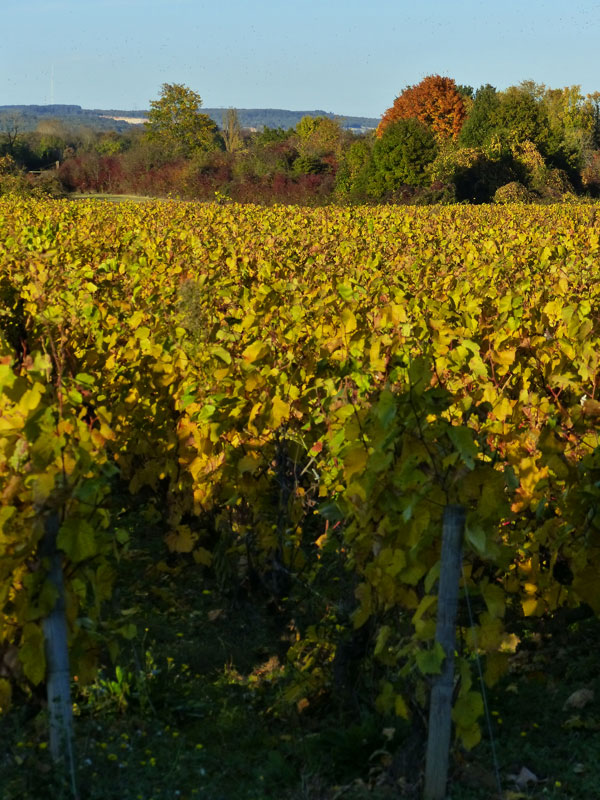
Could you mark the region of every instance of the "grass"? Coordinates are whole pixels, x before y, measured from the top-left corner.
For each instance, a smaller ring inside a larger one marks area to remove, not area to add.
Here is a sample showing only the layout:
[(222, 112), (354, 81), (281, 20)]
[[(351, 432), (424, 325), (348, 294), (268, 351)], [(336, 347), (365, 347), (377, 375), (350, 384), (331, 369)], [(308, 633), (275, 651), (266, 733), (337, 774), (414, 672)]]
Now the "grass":
[[(150, 553), (131, 551), (118, 591), (118, 602), (137, 627), (137, 637), (122, 645), (118, 669), (107, 662), (94, 684), (83, 688), (74, 683), (79, 793), (82, 800), (369, 800), (418, 797), (423, 767), (423, 743), (405, 723), (377, 715), (364, 698), (355, 706), (345, 709), (325, 699), (301, 710), (284, 702), (286, 652), (290, 636), (280, 616), (268, 606), (221, 594), (195, 566), (178, 557), (157, 566)], [(526, 632), (509, 674), (489, 697), (504, 797), (510, 800), (521, 798), (567, 800), (600, 797), (600, 712), (594, 700), (579, 709), (565, 705), (573, 692), (586, 687), (600, 694), (600, 680), (596, 650), (600, 626), (594, 619), (555, 633)], [(55, 775), (47, 749), (47, 721), (42, 702), (31, 698), (0, 719), (0, 797), (4, 800), (60, 800), (71, 797), (67, 780)], [(448, 800), (488, 800), (496, 796), (492, 751), (488, 737), (471, 753), (454, 750)], [(515, 779), (525, 767), (536, 778), (520, 785)]]

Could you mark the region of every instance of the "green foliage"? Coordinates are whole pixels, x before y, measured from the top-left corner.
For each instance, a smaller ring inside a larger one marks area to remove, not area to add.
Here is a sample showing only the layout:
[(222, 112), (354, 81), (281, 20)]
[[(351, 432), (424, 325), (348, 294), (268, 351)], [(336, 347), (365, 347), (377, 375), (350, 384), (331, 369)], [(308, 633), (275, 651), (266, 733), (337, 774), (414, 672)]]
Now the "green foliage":
[(311, 137), (319, 127), (321, 120), (326, 118), (320, 118), (308, 116), (304, 116), (298, 123), (296, 126), (296, 132), (300, 139), (305, 140)]
[(168, 149), (172, 155), (189, 157), (197, 154), (216, 149), (218, 145), (217, 127), (210, 117), (201, 113), (202, 100), (197, 93), (181, 84), (165, 84), (161, 88), (160, 99), (151, 101), (151, 107), (146, 125), (146, 132), (149, 140), (156, 142), (164, 149)]
[(500, 95), (499, 102), (492, 114), (494, 133), (502, 144), (509, 147), (514, 147), (526, 141), (532, 141), (540, 150), (545, 151), (550, 137), (550, 125), (546, 111), (530, 92), (517, 87), (511, 87)]
[(315, 155), (301, 155), (294, 160), (292, 169), (294, 174), (298, 175), (307, 174), (319, 174), (327, 171), (328, 166), (322, 159)]
[(484, 147), (490, 140), (495, 128), (494, 117), (499, 105), (499, 96), (495, 88), (489, 84), (480, 87), (475, 94), (473, 102), (459, 135), (459, 142), (463, 147), (472, 148)]
[(437, 145), (433, 133), (423, 124), (414, 118), (392, 123), (386, 126), (381, 137), (377, 139), (373, 148), (372, 165), (368, 181), (368, 191), (371, 196), (378, 198), (390, 196), (404, 185), (425, 186), (428, 182), (428, 168), (435, 158), (437, 151)]
[[(442, 508), (452, 502), (466, 508), (465, 584), (475, 602), (476, 634), (461, 621), (460, 683), (455, 712), (458, 735), (467, 748), (479, 740), (479, 699), (471, 671), (474, 648), (485, 658), (485, 680), (491, 685), (505, 674), (523, 626), (582, 603), (598, 610), (598, 403), (595, 398), (600, 330), (596, 319), (598, 235), (591, 206), (548, 207), (269, 209), (231, 204), (73, 204), (13, 199), (2, 200), (0, 391), (0, 574), (1, 645), (22, 669), (0, 687), (1, 705), (42, 678), (39, 622), (53, 601), (37, 551), (45, 513), (60, 512), (73, 662), (82, 683), (93, 680), (103, 647), (115, 658), (114, 633), (134, 644), (138, 621), (111, 591), (125, 563), (148, 583), (138, 590), (139, 603), (176, 609), (173, 584), (185, 586), (182, 563), (195, 578), (194, 603), (202, 593), (202, 581), (216, 581), (220, 601), (199, 622), (193, 638), (227, 614), (225, 600), (271, 611), (283, 623), (277, 637), (284, 666), (267, 670), (282, 691), (267, 703), (281, 718), (304, 714), (354, 696), (400, 725), (414, 725), (426, 712), (428, 679), (439, 661), (434, 642)], [(123, 665), (120, 679), (104, 660), (100, 689), (112, 706), (136, 705), (136, 678), (147, 669)], [(118, 517), (133, 508), (144, 531), (134, 548)], [(229, 734), (244, 721), (244, 710), (233, 700), (218, 719)], [(225, 676), (240, 694), (251, 691), (249, 677)]]
[(373, 140), (369, 138), (359, 138), (352, 142), (348, 148), (343, 152), (338, 170), (336, 174), (336, 193), (341, 199), (353, 201), (364, 200), (367, 196), (367, 188), (371, 164)]
[(293, 129), (273, 128), (265, 127), (262, 131), (258, 132), (255, 137), (255, 143), (260, 146), (267, 145), (275, 143), (284, 142), (296, 133)]
[(458, 147), (450, 145), (441, 150), (429, 169), (432, 181), (438, 181), (444, 184), (450, 184), (454, 187), (456, 200), (472, 202), (490, 202), (496, 190), (516, 176), (515, 164), (513, 158), (507, 154), (493, 155), (485, 149)]
[(343, 139), (340, 124), (336, 120), (326, 117), (303, 117), (296, 127), (296, 132), (300, 140), (299, 149), (301, 155), (321, 157), (332, 154), (340, 154)]

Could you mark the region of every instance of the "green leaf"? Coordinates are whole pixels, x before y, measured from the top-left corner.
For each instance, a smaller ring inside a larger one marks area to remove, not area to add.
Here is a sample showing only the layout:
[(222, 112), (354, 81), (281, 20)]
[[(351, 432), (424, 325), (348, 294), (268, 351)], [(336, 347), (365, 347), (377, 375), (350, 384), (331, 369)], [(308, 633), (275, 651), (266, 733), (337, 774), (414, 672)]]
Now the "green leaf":
[(131, 623), (126, 624), (118, 628), (116, 632), (126, 639), (129, 640), (133, 639), (137, 633), (137, 628), (135, 624)]
[(421, 650), (416, 654), (416, 663), (423, 675), (427, 675), (440, 674), (445, 657), (445, 653), (443, 647), (439, 642), (435, 642), (431, 649)]
[(75, 405), (79, 405), (83, 402), (83, 397), (79, 391), (75, 389), (70, 389), (67, 394), (69, 400)]
[(475, 691), (469, 691), (458, 698), (452, 711), (452, 718), (456, 724), (462, 728), (468, 729), (483, 715), (484, 709), (483, 700), (481, 694)]
[(320, 516), (331, 522), (339, 522), (344, 521), (345, 517), (339, 505), (334, 501), (327, 501), (319, 506), (317, 510)]
[(217, 346), (212, 349), (213, 354), (219, 358), (227, 364), (231, 364), (232, 360), (230, 353), (224, 348), (220, 346)]
[(479, 723), (475, 722), (468, 726), (456, 725), (456, 736), (466, 750), (472, 750), (481, 740), (481, 731)]
[(212, 562), (212, 555), (210, 551), (202, 547), (198, 547), (193, 551), (192, 555), (195, 562), (204, 566), (210, 567)]
[(92, 386), (95, 381), (94, 377), (88, 374), (84, 373), (78, 373), (75, 377), (76, 382), (86, 385)]
[(32, 388), (25, 391), (19, 402), (19, 409), (24, 412), (32, 411), (36, 409), (39, 405), (44, 388), (41, 384), (35, 383)]
[(386, 389), (381, 392), (378, 402), (375, 407), (374, 412), (376, 417), (384, 428), (388, 428), (391, 424), (397, 413), (396, 399), (394, 394), (390, 390)]
[(486, 532), (477, 520), (470, 521), (467, 517), (467, 522), (465, 528), (465, 537), (467, 541), (480, 555), (484, 555), (487, 551), (487, 539)]
[(212, 417), (216, 410), (216, 406), (211, 403), (206, 403), (200, 412), (197, 417), (199, 421), (206, 421)]
[(376, 710), (380, 713), (385, 714), (389, 713), (395, 704), (395, 695), (393, 685), (388, 681), (384, 681), (382, 684), (380, 693), (375, 700), (375, 704)]
[(385, 625), (380, 628), (378, 633), (375, 645), (374, 652), (374, 656), (379, 656), (383, 651), (391, 633), (391, 629), (389, 625)]
[(348, 302), (352, 301), (354, 298), (353, 289), (347, 284), (338, 284), (337, 289), (338, 293), (342, 299)]
[(473, 469), (475, 465), (474, 460), (477, 457), (478, 451), (476, 444), (474, 441), (472, 429), (465, 426), (451, 426), (448, 431), (448, 435), (452, 443), (460, 455), (464, 463), (469, 469)]
[(349, 485), (355, 475), (361, 476), (365, 469), (369, 455), (366, 448), (362, 442), (358, 442), (345, 452), (344, 457), (344, 477)]
[(45, 677), (46, 667), (46, 660), (44, 646), (44, 637), (41, 627), (37, 624), (32, 622), (25, 625), (22, 634), (22, 642), (19, 652), (19, 658), (23, 666), (23, 670), (26, 677), (36, 686), (43, 681)]
[(501, 618), (504, 616), (505, 608), (505, 592), (501, 587), (494, 584), (488, 584), (481, 590), (489, 613), (492, 618)]
[(97, 543), (94, 529), (87, 521), (79, 519), (70, 518), (64, 521), (60, 528), (57, 539), (57, 545), (69, 558), (72, 562), (76, 563), (92, 557), (97, 554)]
[(128, 531), (122, 528), (116, 528), (114, 534), (115, 532), (115, 539), (119, 544), (124, 545), (129, 542), (130, 538)]

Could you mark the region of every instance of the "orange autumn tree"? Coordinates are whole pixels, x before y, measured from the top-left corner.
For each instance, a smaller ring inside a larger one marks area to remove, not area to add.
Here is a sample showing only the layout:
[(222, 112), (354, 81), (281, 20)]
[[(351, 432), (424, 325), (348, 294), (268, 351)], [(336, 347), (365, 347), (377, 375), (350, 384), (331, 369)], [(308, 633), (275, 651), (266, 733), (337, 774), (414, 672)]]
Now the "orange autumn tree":
[(383, 115), (377, 130), (377, 136), (381, 136), (385, 127), (391, 123), (411, 118), (416, 118), (432, 128), (438, 140), (456, 138), (460, 131), (466, 115), (465, 105), (453, 79), (432, 74), (423, 79), (420, 83), (408, 87), (397, 97), (392, 106)]

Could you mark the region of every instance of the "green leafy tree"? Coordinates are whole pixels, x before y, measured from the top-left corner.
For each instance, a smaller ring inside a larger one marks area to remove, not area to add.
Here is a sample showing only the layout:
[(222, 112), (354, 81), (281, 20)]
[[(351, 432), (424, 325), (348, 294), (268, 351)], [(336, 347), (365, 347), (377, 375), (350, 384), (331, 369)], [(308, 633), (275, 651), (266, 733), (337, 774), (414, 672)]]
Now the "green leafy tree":
[(377, 199), (396, 192), (402, 185), (425, 186), (429, 183), (427, 169), (436, 157), (437, 147), (435, 135), (429, 127), (414, 118), (405, 119), (386, 125), (381, 136), (376, 142), (373, 149), (372, 171), (368, 184), (368, 193)]
[(498, 105), (492, 116), (493, 126), (502, 144), (511, 148), (526, 141), (533, 142), (543, 153), (546, 149), (550, 136), (550, 127), (547, 113), (541, 102), (537, 100), (533, 93), (525, 88), (517, 87), (510, 87), (501, 94)]
[(484, 146), (490, 139), (494, 129), (494, 116), (499, 104), (499, 96), (495, 88), (488, 83), (478, 89), (475, 95), (472, 106), (464, 123), (459, 136), (459, 141), (462, 146), (471, 148)]
[(581, 93), (579, 85), (556, 89), (547, 89), (543, 95), (542, 102), (548, 116), (550, 130), (549, 153), (554, 164), (577, 174), (583, 166), (594, 146), (594, 120), (593, 107)]
[(595, 147), (600, 147), (600, 92), (596, 91), (586, 96), (586, 104), (589, 109), (589, 112), (593, 122), (592, 129), (592, 133), (593, 143)]
[(457, 91), (463, 99), (473, 100), (475, 93), (474, 87), (469, 85), (457, 84), (456, 89)]
[(253, 138), (253, 143), (258, 146), (265, 146), (285, 142), (289, 139), (294, 136), (295, 132), (293, 128), (288, 129), (286, 130), (280, 127), (276, 128), (266, 127), (263, 130), (258, 132)]
[(318, 129), (320, 118), (305, 115), (296, 125), (296, 132), (301, 140), (306, 140)]
[(151, 108), (146, 125), (147, 136), (150, 140), (158, 143), (165, 149), (169, 149), (172, 155), (190, 157), (200, 153), (216, 149), (218, 145), (218, 128), (208, 115), (200, 113), (202, 101), (198, 93), (181, 84), (171, 84), (165, 83), (162, 87), (159, 100), (151, 101)]
[(373, 141), (371, 137), (362, 137), (353, 141), (343, 152), (336, 178), (336, 192), (339, 198), (353, 201), (364, 200), (367, 195), (367, 183), (371, 165)]
[(241, 127), (237, 110), (233, 108), (229, 108), (223, 115), (223, 128), (222, 135), (226, 151), (230, 153), (234, 153), (243, 149), (244, 143), (241, 131)]
[(324, 116), (316, 117), (304, 116), (296, 126), (296, 131), (299, 141), (298, 150), (303, 155), (320, 157), (331, 154), (340, 155), (343, 139), (343, 134), (339, 121)]

